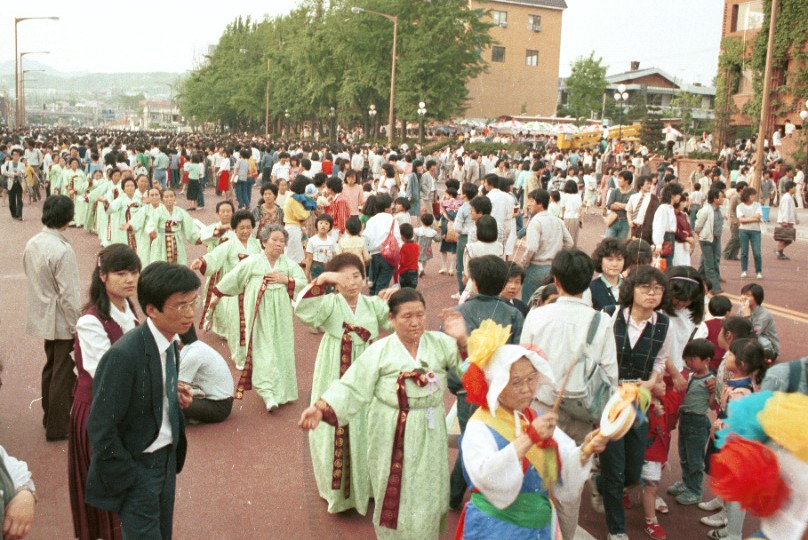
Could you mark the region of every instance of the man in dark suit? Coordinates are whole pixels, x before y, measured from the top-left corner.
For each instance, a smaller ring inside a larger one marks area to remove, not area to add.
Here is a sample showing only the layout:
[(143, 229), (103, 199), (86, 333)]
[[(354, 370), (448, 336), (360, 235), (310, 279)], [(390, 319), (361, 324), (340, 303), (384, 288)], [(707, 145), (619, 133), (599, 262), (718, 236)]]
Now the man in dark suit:
[(199, 302), (198, 291), (201, 283), (195, 273), (186, 267), (162, 262), (150, 264), (141, 274), (138, 286), (139, 304), (148, 317), (147, 321), (118, 340), (101, 359), (93, 384), (93, 401), (87, 425), (92, 454), (85, 494), (87, 504), (119, 514), (124, 540), (166, 540), (171, 539), (176, 475), (182, 469), (186, 448), (183, 417), (180, 409), (188, 406), (192, 399), (188, 390), (178, 388), (178, 362), (177, 335), (185, 332), (194, 324), (194, 311)]

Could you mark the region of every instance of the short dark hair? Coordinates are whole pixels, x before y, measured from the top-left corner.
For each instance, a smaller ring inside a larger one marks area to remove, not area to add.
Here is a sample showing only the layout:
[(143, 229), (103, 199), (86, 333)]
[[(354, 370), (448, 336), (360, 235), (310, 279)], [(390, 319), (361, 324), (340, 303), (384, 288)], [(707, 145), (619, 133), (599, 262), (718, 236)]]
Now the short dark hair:
[(351, 216), (346, 221), (345, 225), (346, 229), (350, 234), (354, 236), (358, 236), (361, 232), (362, 228), (362, 223), (358, 216)]
[[(277, 197), (278, 193), (278, 187), (274, 184), (271, 182), (267, 182), (261, 185), (260, 194), (262, 197), (266, 191), (272, 191), (275, 196)], [(223, 201), (221, 202), (225, 202), (227, 201)]]
[(199, 340), (198, 339), (194, 326), (195, 325), (191, 325), (188, 330), (184, 333), (179, 335), (181, 343), (185, 346), (189, 345)]
[(682, 355), (685, 359), (689, 357), (696, 357), (702, 360), (712, 360), (715, 354), (715, 346), (708, 339), (698, 338), (690, 341), (686, 344)]
[(333, 272), (338, 272), (345, 268), (352, 267), (357, 269), (361, 274), (364, 279), (365, 275), (365, 267), (361, 259), (355, 253), (341, 253), (334, 256), (325, 266), (326, 271)]
[(512, 262), (509, 266), (508, 273), (508, 281), (516, 277), (520, 277), (524, 282), (525, 272), (524, 268), (520, 265)]
[(701, 275), (695, 268), (685, 265), (679, 265), (668, 268), (665, 273), (668, 280), (668, 289), (672, 298), (683, 301), (691, 301), (687, 309), (689, 309), (691, 322), (698, 325), (704, 320), (704, 281)]
[(427, 212), (421, 215), (421, 221), (424, 225), (428, 227), (432, 225), (434, 222), (434, 217), (431, 213)]
[(675, 182), (671, 182), (666, 185), (662, 190), (661, 198), (661, 202), (663, 203), (671, 204), (672, 198), (676, 195), (680, 195), (683, 193), (683, 189), (681, 185)]
[(199, 289), (201, 285), (200, 281), (196, 273), (186, 266), (159, 261), (150, 264), (141, 273), (137, 288), (138, 301), (144, 313), (147, 313), (147, 306), (151, 305), (159, 311), (163, 310), (165, 301), (174, 294), (191, 292)]
[(418, 301), (426, 308), (426, 303), (422, 294), (415, 289), (408, 287), (404, 287), (392, 294), (388, 301), (388, 305), (390, 314), (393, 317), (397, 316), (399, 310), (402, 304)]
[(337, 177), (330, 177), (326, 182), (326, 187), (332, 191), (336, 193), (341, 193), (343, 190), (343, 183), (341, 179)]
[(573, 295), (582, 294), (585, 290), (589, 288), (594, 272), (594, 264), (591, 258), (582, 251), (576, 248), (566, 248), (557, 253), (552, 261), (551, 268), (551, 274), (558, 282), (566, 293)]
[(315, 228), (319, 222), (327, 222), (329, 225), (329, 230), (333, 228), (333, 219), (329, 214), (323, 213), (315, 217)]
[(538, 188), (528, 193), (528, 199), (533, 199), (537, 204), (541, 204), (545, 210), (549, 207), (550, 197), (549, 192), (542, 188)]
[(634, 178), (633, 173), (627, 170), (625, 170), (620, 172), (618, 176), (622, 178), (627, 182), (632, 185)]
[(53, 229), (60, 229), (70, 223), (74, 217), (74, 204), (68, 196), (64, 195), (52, 195), (47, 197), (43, 205), (41, 221), (46, 227)]
[(399, 197), (394, 200), (395, 204), (399, 204), (403, 207), (405, 211), (409, 211), (410, 207), (411, 209), (411, 204), (409, 200), (405, 197)]
[(461, 189), (464, 196), (470, 201), (474, 199), (477, 195), (479, 190), (475, 184), (469, 183), (464, 183)]
[(234, 213), (231, 219), (230, 226), (234, 232), (240, 222), (245, 220), (249, 220), (253, 229), (256, 225), (255, 218), (251, 211), (242, 209)]
[(730, 299), (722, 295), (715, 295), (708, 301), (708, 309), (710, 314), (714, 317), (723, 317), (732, 310), (732, 303)]
[(734, 339), (742, 339), (751, 335), (753, 330), (753, 326), (750, 320), (744, 317), (736, 316), (731, 316), (725, 318), (722, 324), (722, 331), (731, 333)]
[(567, 194), (574, 194), (578, 193), (578, 189), (577, 182), (574, 180), (567, 180), (564, 185), (563, 191)]
[(500, 257), (493, 255), (484, 255), (486, 256), (474, 257), (469, 260), (469, 271), (472, 279), (476, 284), (478, 293), (483, 295), (492, 296), (496, 296), (500, 294), (504, 288), (508, 280), (508, 267), (506, 262)]
[(789, 191), (795, 187), (796, 183), (792, 180), (789, 180), (784, 183), (784, 191)]
[(400, 225), (399, 229), (401, 237), (405, 240), (412, 240), (414, 236), (414, 229), (410, 223), (404, 223)]
[(470, 202), (471, 207), (475, 210), (476, 213), (486, 215), (490, 215), (492, 209), (492, 205), (490, 199), (486, 196), (476, 195)]
[(741, 288), (741, 295), (749, 292), (755, 301), (758, 306), (762, 305), (764, 301), (764, 291), (763, 287), (756, 283), (748, 283)]
[[(233, 203), (227, 200), (222, 200), (224, 201), (219, 201), (216, 205), (215, 209), (216, 213), (218, 213), (220, 209), (221, 206), (226, 205), (230, 206), (231, 210), (231, 211), (235, 209)], [(161, 193), (161, 199), (162, 197), (162, 191)]]
[(719, 199), (722, 193), (722, 192), (719, 188), (715, 187), (711, 187), (708, 193), (707, 197), (708, 203), (712, 203), (718, 199)]
[(597, 245), (591, 256), (591, 257), (594, 262), (594, 270), (602, 274), (602, 262), (604, 258), (611, 257), (615, 257), (619, 256), (625, 260), (626, 256), (624, 245), (620, 239), (614, 238), (605, 238)]
[(663, 292), (660, 303), (656, 309), (666, 311), (669, 304), (669, 294), (665, 275), (657, 268), (647, 265), (641, 265), (630, 272), (620, 287), (619, 300), (620, 305), (624, 307), (632, 307), (634, 298), (634, 287), (641, 285), (648, 285), (655, 283), (663, 287)]
[(298, 175), (288, 188), (295, 194), (301, 195), (305, 194), (306, 186), (312, 183), (311, 179), (304, 175)]
[(489, 215), (483, 215), (476, 221), (477, 239), (482, 242), (490, 243), (496, 241), (498, 237), (498, 226), (496, 220)]
[(730, 346), (730, 352), (735, 356), (736, 364), (742, 365), (745, 372), (750, 375), (755, 373), (755, 383), (760, 384), (769, 365), (766, 358), (766, 352), (763, 346), (756, 337), (746, 337), (739, 339), (734, 339)]
[(642, 265), (647, 265), (651, 263), (653, 258), (653, 251), (650, 244), (646, 241), (640, 238), (636, 238), (626, 242), (625, 247), (625, 258), (624, 269)]
[(386, 193), (378, 193), (375, 197), (375, 209), (376, 213), (380, 213), (384, 212), (391, 207), (392, 203), (392, 199), (390, 195)]
[(500, 177), (494, 173), (490, 173), (485, 175), (483, 179), (485, 184), (490, 185), (494, 189), (498, 189), (500, 184)]

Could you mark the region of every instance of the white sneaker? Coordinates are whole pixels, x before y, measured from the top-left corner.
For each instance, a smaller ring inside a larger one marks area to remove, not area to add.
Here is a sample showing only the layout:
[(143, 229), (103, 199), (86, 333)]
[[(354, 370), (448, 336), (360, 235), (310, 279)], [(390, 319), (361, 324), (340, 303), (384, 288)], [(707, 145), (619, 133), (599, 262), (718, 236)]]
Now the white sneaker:
[(270, 400), (266, 402), (266, 409), (268, 413), (272, 413), (275, 410), (279, 408), (279, 407), (278, 403), (272, 400)]
[(710, 512), (713, 512), (724, 509), (724, 504), (723, 500), (719, 497), (715, 497), (709, 501), (705, 501), (698, 504), (698, 507), (702, 510)]
[(454, 300), (458, 300), (462, 297), (461, 296), (459, 293), (455, 293), (451, 295), (450, 298)]
[(746, 271), (742, 272), (740, 277), (743, 278), (749, 277), (748, 276), (748, 275)]
[(756, 275), (756, 278), (759, 279), (763, 279), (762, 273), (758, 272)]
[(727, 525), (728, 521), (727, 515), (724, 509), (711, 516), (702, 517), (700, 520), (701, 523), (710, 527), (717, 528), (723, 527)]
[(629, 540), (629, 538), (627, 534), (623, 533), (611, 534), (611, 533), (607, 535), (607, 540)]

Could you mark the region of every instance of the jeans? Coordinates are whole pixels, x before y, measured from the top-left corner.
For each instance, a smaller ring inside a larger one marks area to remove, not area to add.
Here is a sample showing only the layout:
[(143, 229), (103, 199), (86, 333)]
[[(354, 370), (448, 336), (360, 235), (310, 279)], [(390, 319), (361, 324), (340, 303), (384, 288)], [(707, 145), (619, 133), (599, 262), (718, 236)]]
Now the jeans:
[(464, 270), (464, 264), (463, 257), (468, 240), (468, 235), (459, 235), (458, 237), (456, 249), (456, 259), (455, 268), (458, 287), (458, 294), (462, 294), (465, 288), (462, 281), (462, 278)]
[(197, 206), (202, 209), (205, 205), (204, 196), (204, 190), (207, 183), (207, 172), (204, 177), (199, 180), (199, 188), (197, 196)]
[(380, 253), (372, 254), (371, 263), (371, 271), (373, 278), (373, 285), (370, 289), (370, 294), (375, 295), (380, 291), (389, 287), (389, 285), (394, 273), (395, 268), (385, 260)]
[(399, 275), (399, 283), (402, 288), (406, 287), (416, 289), (418, 284), (418, 270), (408, 270)]
[(170, 169), (170, 184), (172, 188), (180, 188), (180, 173), (179, 169)]
[[(450, 507), (455, 508), (460, 508), (468, 486), (463, 472), (462, 461), (462, 451), (458, 444), (458, 455), (450, 476)], [(466, 401), (466, 396), (465, 391), (457, 394), (457, 416), (461, 434), (464, 434), (468, 421), (476, 410), (477, 406)]]
[(542, 284), (545, 279), (550, 273), (551, 265), (542, 265), (530, 264), (525, 271), (525, 276), (522, 291), (522, 301), (526, 304), (528, 304), (532, 295)]
[(608, 227), (605, 233), (605, 237), (608, 238), (627, 239), (629, 235), (630, 229), (627, 219), (620, 219), (618, 218), (613, 224)]
[(682, 479), (688, 490), (700, 497), (702, 493), (702, 483), (704, 474), (705, 456), (706, 447), (709, 437), (711, 423), (706, 414), (684, 413), (680, 414), (678, 447), (682, 472)]
[(647, 446), (648, 423), (644, 422), (631, 428), (623, 439), (609, 442), (600, 457), (601, 474), (598, 478), (598, 489), (603, 498), (609, 533), (613, 535), (625, 532), (625, 522), (623, 498), (624, 487), (634, 485), (640, 480), (645, 451)]
[(119, 512), (123, 540), (170, 540), (172, 536), (176, 473), (176, 450), (171, 444), (152, 453), (145, 453), (135, 459), (135, 482), (128, 491)]
[(247, 200), (248, 190), (249, 186), (246, 180), (239, 180), (235, 185), (235, 193), (238, 204), (238, 210), (250, 206)]
[(762, 273), (761, 240), (761, 231), (745, 230), (741, 229), (739, 232), (739, 238), (741, 249), (741, 266), (742, 272), (746, 272), (748, 267), (749, 244), (751, 244), (755, 267), (755, 273)]
[(251, 205), (252, 195), (253, 189), (255, 182), (255, 178), (247, 178), (245, 190), (244, 195), (245, 204), (245, 208), (248, 209)]
[(701, 208), (701, 204), (692, 204), (691, 207), (689, 217), (691, 230), (695, 230), (695, 225), (696, 217), (698, 212)]
[(699, 268), (699, 273), (706, 279), (710, 286), (711, 291), (721, 290), (720, 277), (720, 264), (721, 250), (720, 237), (716, 237), (712, 242), (701, 241), (700, 244), (702, 252)]
[(166, 182), (167, 176), (166, 169), (154, 169), (154, 178), (159, 184), (162, 190), (166, 188)]

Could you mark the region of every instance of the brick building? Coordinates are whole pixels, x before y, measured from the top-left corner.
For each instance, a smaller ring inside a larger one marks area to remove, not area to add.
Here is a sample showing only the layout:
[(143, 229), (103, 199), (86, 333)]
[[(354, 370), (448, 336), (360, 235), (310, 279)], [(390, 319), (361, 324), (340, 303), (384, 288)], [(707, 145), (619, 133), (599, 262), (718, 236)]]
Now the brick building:
[(488, 63), (490, 69), (467, 83), (469, 95), (465, 117), (494, 118), (504, 115), (528, 115), (551, 116), (555, 115), (558, 87), (559, 58), (563, 10), (567, 7), (565, 0), (469, 0), (469, 9), (478, 9), (488, 13), (484, 16), (496, 24), (489, 32), (495, 44), (480, 53)]

